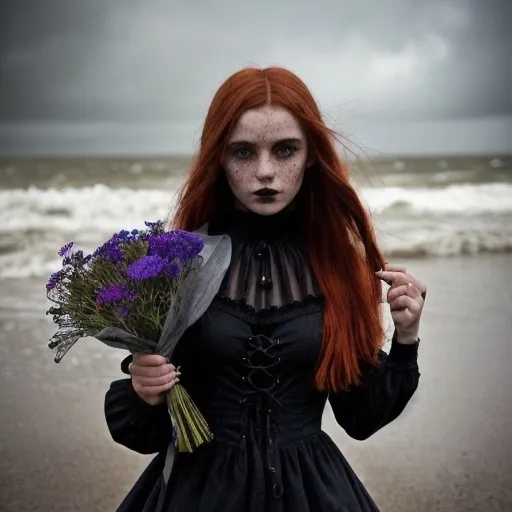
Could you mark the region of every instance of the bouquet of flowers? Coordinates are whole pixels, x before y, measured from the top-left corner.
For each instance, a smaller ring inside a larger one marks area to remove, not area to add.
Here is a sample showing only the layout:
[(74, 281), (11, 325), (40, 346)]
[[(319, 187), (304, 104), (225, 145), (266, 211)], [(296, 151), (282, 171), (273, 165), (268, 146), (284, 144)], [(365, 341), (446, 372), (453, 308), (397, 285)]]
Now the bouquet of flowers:
[[(92, 336), (112, 347), (126, 349), (133, 353), (159, 354), (169, 359), (184, 329), (181, 297), (187, 282), (200, 267), (202, 262), (203, 239), (195, 234), (179, 230), (165, 232), (163, 222), (145, 222), (147, 230), (120, 231), (89, 255), (74, 249), (74, 243), (68, 243), (59, 250), (63, 267), (51, 275), (46, 286), (48, 298), (55, 304), (48, 311), (59, 328), (50, 341), (49, 348), (56, 351), (55, 362), (60, 362), (69, 349), (82, 337)], [(213, 437), (205, 420), (182, 385), (178, 383), (167, 393), (167, 403), (178, 451), (190, 452)]]

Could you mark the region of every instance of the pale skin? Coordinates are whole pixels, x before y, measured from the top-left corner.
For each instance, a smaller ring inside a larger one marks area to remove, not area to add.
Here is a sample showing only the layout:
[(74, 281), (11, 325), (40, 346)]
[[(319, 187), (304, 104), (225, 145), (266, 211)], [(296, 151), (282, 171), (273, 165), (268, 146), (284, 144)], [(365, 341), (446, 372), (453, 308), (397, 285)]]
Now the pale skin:
[[(241, 116), (229, 138), (223, 164), (228, 182), (235, 199), (237, 208), (263, 215), (273, 215), (293, 206), (293, 202), (302, 185), (305, 170), (311, 163), (308, 158), (306, 134), (294, 116), (285, 109), (272, 106), (266, 106), (248, 111)], [(419, 325), (424, 303), (425, 284), (407, 272), (403, 266), (387, 265), (375, 275), (390, 285), (387, 297), (396, 331), (397, 342), (404, 344), (415, 344), (418, 340)], [(147, 404), (156, 405), (165, 401), (165, 393), (178, 383), (181, 372), (161, 356), (136, 354), (129, 368), (134, 390)], [(273, 189), (271, 195), (262, 196), (254, 193), (263, 189)]]
[[(308, 164), (307, 143), (306, 135), (294, 116), (284, 109), (268, 106), (247, 111), (240, 118), (229, 138), (223, 162), (227, 179), (238, 208), (251, 211), (261, 215), (275, 215), (291, 205), (302, 185), (305, 170)], [(276, 192), (272, 197), (263, 198), (255, 195), (260, 189), (272, 189)]]

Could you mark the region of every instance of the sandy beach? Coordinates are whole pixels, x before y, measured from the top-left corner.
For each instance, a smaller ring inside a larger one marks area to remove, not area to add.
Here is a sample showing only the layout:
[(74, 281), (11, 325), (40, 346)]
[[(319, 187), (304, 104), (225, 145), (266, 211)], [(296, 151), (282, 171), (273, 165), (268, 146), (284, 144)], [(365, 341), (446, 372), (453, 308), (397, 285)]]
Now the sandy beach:
[[(334, 424), (330, 411), (326, 411), (325, 426), (367, 486), (383, 512), (479, 511), (487, 512), (512, 510), (512, 370), (512, 254), (460, 258), (405, 261), (410, 270), (430, 286), (421, 332), (420, 368), (422, 375), (419, 389), (412, 403), (398, 420), (365, 442), (352, 441)], [(151, 458), (132, 453), (111, 441), (103, 416), (103, 398), (110, 381), (122, 377), (118, 364), (124, 354), (105, 347), (95, 340), (83, 340), (56, 366), (46, 344), (54, 329), (51, 319), (43, 315), (46, 308), (42, 280), (0, 280), (0, 405), (0, 509), (4, 512), (72, 512), (113, 511)]]

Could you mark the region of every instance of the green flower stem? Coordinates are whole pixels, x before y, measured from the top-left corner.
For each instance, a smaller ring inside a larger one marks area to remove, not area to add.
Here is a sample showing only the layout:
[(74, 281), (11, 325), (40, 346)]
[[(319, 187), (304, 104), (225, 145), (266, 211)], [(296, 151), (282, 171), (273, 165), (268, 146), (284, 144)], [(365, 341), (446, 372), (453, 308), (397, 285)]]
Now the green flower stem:
[(167, 395), (167, 404), (173, 426), (176, 430), (177, 437), (178, 451), (190, 453), (204, 443), (212, 440), (213, 436), (205, 419), (184, 388), (181, 384), (177, 384), (171, 389)]
[(182, 397), (180, 391), (181, 390), (176, 390), (176, 406), (175, 411), (181, 428), (178, 431), (178, 447), (180, 451), (191, 452), (193, 451), (193, 443), (195, 440), (194, 436), (190, 433), (191, 429), (193, 435), (193, 426), (187, 422), (186, 415), (187, 417), (186, 410), (183, 405)]

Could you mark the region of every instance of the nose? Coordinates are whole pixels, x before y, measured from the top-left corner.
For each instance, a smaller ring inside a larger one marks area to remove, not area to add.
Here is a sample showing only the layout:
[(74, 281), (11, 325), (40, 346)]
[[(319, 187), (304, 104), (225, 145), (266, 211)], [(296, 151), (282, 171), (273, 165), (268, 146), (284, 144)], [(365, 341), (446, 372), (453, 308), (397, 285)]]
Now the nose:
[(258, 162), (258, 166), (256, 170), (256, 178), (261, 181), (265, 182), (272, 181), (275, 176), (276, 172), (274, 166), (274, 164), (271, 159), (267, 155), (262, 155)]

